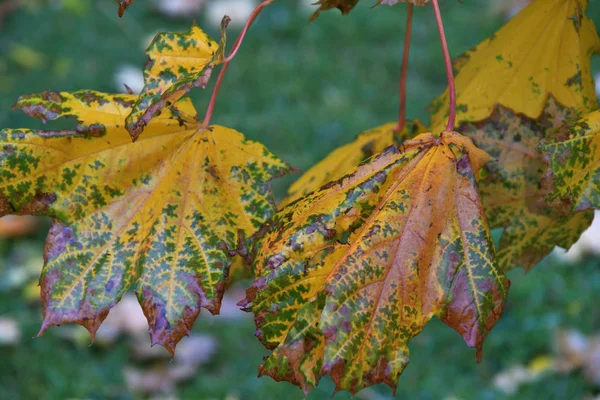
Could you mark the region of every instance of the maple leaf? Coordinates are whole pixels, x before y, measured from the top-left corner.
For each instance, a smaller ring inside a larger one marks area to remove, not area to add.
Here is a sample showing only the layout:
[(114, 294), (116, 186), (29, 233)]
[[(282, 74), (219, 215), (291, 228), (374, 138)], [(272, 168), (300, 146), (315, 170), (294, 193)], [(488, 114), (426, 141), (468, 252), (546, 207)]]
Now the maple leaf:
[(564, 140), (547, 143), (540, 146), (550, 167), (545, 178), (545, 186), (549, 187), (549, 197), (552, 201), (557, 199), (566, 202), (572, 211), (600, 209), (600, 111), (595, 111), (584, 118), (572, 124), (569, 137)]
[(46, 92), (20, 98), (15, 106), (31, 116), (48, 120), (69, 117), (79, 120), (74, 130), (50, 131), (16, 129), (0, 131), (0, 216), (8, 214), (28, 214), (47, 215), (54, 218), (45, 246), (45, 264), (40, 282), (44, 308), (44, 321), (40, 333), (53, 325), (75, 322), (85, 326), (93, 336), (110, 309), (129, 288), (134, 288), (149, 322), (152, 342), (162, 344), (172, 352), (181, 337), (187, 335), (202, 306), (213, 313), (218, 313), (232, 253), (237, 248), (238, 234), (251, 235), (274, 211), (269, 180), (288, 171), (289, 167), (260, 144), (247, 140), (239, 132), (221, 126), (201, 127), (195, 117), (195, 110), (188, 98), (152, 120), (140, 142), (132, 143), (123, 123), (137, 97), (130, 95), (111, 95), (90, 91), (73, 93)]
[[(600, 41), (592, 21), (583, 14), (588, 2), (579, 0), (536, 0), (493, 36), (459, 58), (453, 65), (457, 73), (457, 129), (472, 139), (477, 146), (491, 155), (493, 160), (484, 167), (484, 176), (479, 185), (486, 216), (492, 228), (505, 228), (497, 253), (498, 263), (504, 271), (519, 266), (529, 270), (557, 245), (568, 249), (591, 223), (593, 214), (567, 216), (562, 210), (540, 207), (539, 201), (545, 196), (540, 184), (547, 168), (544, 158), (536, 150), (540, 142), (563, 135), (569, 120), (598, 107), (590, 67), (591, 55), (600, 48)], [(448, 95), (447, 90), (434, 104), (432, 123), (434, 132), (445, 129)]]
[(125, 11), (135, 0), (117, 0), (117, 2), (119, 5), (119, 9), (118, 13), (119, 17), (122, 17), (123, 16)]
[(500, 240), (500, 244), (496, 253), (496, 259), (501, 270), (506, 271), (511, 269), (518, 265), (528, 271), (536, 265), (541, 259), (547, 255), (557, 246), (568, 249), (578, 240), (581, 235), (591, 224), (594, 218), (594, 211), (589, 211), (568, 215), (552, 215), (548, 216), (535, 212), (528, 211), (525, 207), (521, 207), (518, 214), (514, 214), (513, 225), (504, 231)]
[[(551, 94), (563, 107), (589, 112), (595, 110), (598, 106), (590, 64), (592, 54), (600, 49), (600, 41), (594, 23), (585, 16), (586, 0), (535, 0), (493, 35), (463, 55), (455, 62), (457, 98), (457, 127), (463, 121), (480, 121), (490, 116), (498, 104), (532, 118), (538, 118), (542, 113)], [(432, 124), (433, 132), (442, 131), (446, 124), (449, 107), (448, 91), (433, 103)]]
[(314, 166), (307, 171), (297, 180), (291, 186), (288, 191), (288, 196), (282, 201), (281, 206), (286, 205), (318, 189), (329, 182), (340, 178), (349, 170), (356, 167), (359, 163), (393, 145), (399, 145), (406, 140), (413, 138), (418, 134), (426, 132), (427, 128), (419, 120), (414, 121), (407, 121), (401, 132), (394, 132), (398, 122), (392, 122), (364, 132), (358, 135), (353, 142), (336, 149)]
[(391, 146), (344, 176), (279, 211), (259, 232), (252, 255), (255, 280), (242, 306), (254, 313), (258, 336), (265, 346), (274, 351), (260, 368), (261, 373), (299, 385), (306, 391), (317, 384), (321, 375), (330, 374), (337, 388), (354, 393), (367, 386), (383, 382), (394, 388), (409, 359), (408, 342), (436, 315), (462, 335), (468, 345), (480, 349), (486, 335), (500, 317), (509, 284), (508, 279), (495, 267), (492, 243), (477, 191), (475, 176), (488, 157), (467, 138), (455, 133), (447, 132), (437, 138), (428, 132), (404, 143), (402, 150)]
[(157, 34), (146, 51), (149, 59), (144, 67), (144, 86), (126, 121), (128, 131), (135, 142), (151, 119), (163, 109), (173, 104), (195, 87), (205, 87), (215, 66), (222, 62), (225, 49), (225, 29), (230, 19), (226, 16), (221, 23), (221, 43), (217, 44), (194, 23), (189, 32), (181, 33), (166, 32)]

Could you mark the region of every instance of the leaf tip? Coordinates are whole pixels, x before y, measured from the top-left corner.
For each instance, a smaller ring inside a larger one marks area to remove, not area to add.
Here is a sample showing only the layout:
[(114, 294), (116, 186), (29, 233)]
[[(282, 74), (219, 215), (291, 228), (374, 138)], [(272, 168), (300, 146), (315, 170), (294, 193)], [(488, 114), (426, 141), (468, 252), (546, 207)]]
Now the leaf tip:
[(97, 330), (99, 329), (100, 323), (96, 324), (92, 323), (83, 323), (82, 325), (84, 326), (89, 333), (90, 335), (91, 341), (90, 345), (92, 345), (95, 341)]
[(135, 93), (132, 88), (125, 83), (123, 83), (123, 84), (125, 88), (127, 93), (131, 95), (135, 95)]
[(236, 305), (243, 311), (248, 312), (252, 312), (251, 309), (252, 302), (246, 298), (245, 298), (236, 303)]
[(53, 324), (46, 318), (45, 317), (38, 332), (35, 337), (41, 337), (45, 332), (48, 328), (49, 329)]
[(127, 130), (129, 133), (132, 143), (136, 142), (140, 136), (143, 130), (143, 127), (140, 127), (138, 123), (134, 123), (136, 124), (131, 124), (127, 126)]
[(151, 347), (154, 347), (155, 345), (159, 345), (165, 348), (171, 357), (172, 358), (174, 357), (177, 344), (184, 335), (178, 338), (172, 336), (170, 337), (165, 337), (159, 332), (150, 329), (149, 331), (151, 342)]

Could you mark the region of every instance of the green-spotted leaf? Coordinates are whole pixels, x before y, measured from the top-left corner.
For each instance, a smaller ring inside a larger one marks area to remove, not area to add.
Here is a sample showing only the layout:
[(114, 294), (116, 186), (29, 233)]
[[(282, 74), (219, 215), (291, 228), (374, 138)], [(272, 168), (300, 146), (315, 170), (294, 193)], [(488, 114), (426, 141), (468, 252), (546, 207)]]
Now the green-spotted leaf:
[(288, 171), (289, 167), (260, 144), (246, 140), (241, 133), (221, 126), (204, 127), (193, 117), (196, 111), (189, 100), (181, 101), (152, 120), (138, 143), (132, 143), (123, 123), (137, 97), (130, 95), (109, 95), (88, 90), (71, 94), (51, 92), (22, 97), (15, 106), (31, 116), (52, 120), (62, 117), (73, 117), (79, 120), (75, 129), (62, 131), (5, 130), (0, 133), (0, 214), (27, 214), (50, 215), (54, 220), (47, 241), (41, 283), (44, 312), (43, 331), (52, 325), (75, 322), (85, 326), (93, 335), (111, 308), (129, 288), (135, 289), (149, 323), (152, 341), (172, 351), (179, 340), (188, 333), (202, 306), (217, 314), (233, 253), (237, 247), (240, 233), (246, 236), (253, 234), (274, 211), (269, 180)]
[(497, 253), (499, 266), (505, 271), (520, 266), (528, 270), (534, 266), (556, 246), (568, 248), (577, 241), (583, 231), (590, 225), (593, 214), (577, 215), (566, 215), (561, 211), (538, 206), (544, 194), (540, 184), (548, 168), (541, 154), (535, 148), (544, 140), (564, 134), (568, 121), (579, 114), (574, 111), (559, 105), (551, 96), (540, 118), (533, 119), (497, 105), (491, 116), (483, 121), (474, 123), (462, 123), (461, 128), (463, 133), (471, 138), (477, 146), (491, 155), (492, 159), (484, 168), (479, 187), (488, 222), (492, 228), (505, 228)]
[(156, 36), (147, 50), (148, 60), (144, 68), (144, 80), (145, 84), (127, 119), (127, 128), (134, 142), (138, 138), (148, 123), (162, 110), (173, 104), (195, 87), (205, 87), (215, 66), (222, 62), (225, 46), (225, 30), (230, 18), (224, 17), (221, 27), (221, 44), (215, 42), (195, 24), (187, 33), (176, 33), (170, 32), (160, 33)]
[(498, 264), (502, 270), (508, 270), (521, 265), (525, 270), (529, 270), (557, 246), (568, 249), (578, 240), (581, 235), (591, 224), (594, 218), (594, 211), (588, 211), (570, 215), (561, 215), (561, 214), (546, 216), (538, 212), (532, 212), (522, 205), (518, 209), (519, 213), (513, 216), (512, 225), (503, 232), (496, 255)]
[(299, 385), (306, 391), (317, 384), (321, 375), (330, 374), (339, 390), (347, 390), (354, 393), (369, 385), (385, 383), (394, 388), (409, 359), (408, 343), (434, 315), (459, 332), (469, 346), (481, 348), (484, 339), (501, 315), (509, 283), (495, 265), (491, 238), (479, 199), (475, 176), (488, 157), (467, 138), (447, 131), (439, 138), (427, 133), (404, 143), (401, 151), (393, 145), (339, 179), (289, 205), (276, 214), (259, 233), (252, 254), (255, 281), (248, 291), (244, 306), (254, 313), (260, 340), (273, 351), (260, 368), (261, 373)]
[(407, 121), (403, 129), (399, 132), (394, 132), (398, 122), (392, 122), (364, 132), (358, 135), (353, 142), (336, 149), (321, 161), (304, 173), (288, 190), (288, 196), (283, 200), (281, 205), (286, 205), (318, 189), (329, 182), (341, 178), (347, 171), (356, 167), (359, 163), (393, 145), (401, 145), (404, 141), (412, 138), (421, 133), (427, 132), (427, 129), (419, 120), (414, 121)]
[(550, 167), (545, 182), (549, 188), (551, 200), (560, 200), (567, 203), (571, 211), (577, 211), (593, 209), (600, 209), (600, 111), (595, 111), (584, 118), (574, 123), (571, 127), (569, 137), (564, 140), (544, 144), (541, 148)]

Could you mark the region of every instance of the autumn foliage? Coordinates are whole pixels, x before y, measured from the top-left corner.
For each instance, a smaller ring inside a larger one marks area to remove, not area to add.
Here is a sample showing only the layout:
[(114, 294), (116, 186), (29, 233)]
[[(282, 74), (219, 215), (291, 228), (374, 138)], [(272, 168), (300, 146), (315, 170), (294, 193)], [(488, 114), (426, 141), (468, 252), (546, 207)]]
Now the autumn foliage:
[[(243, 259), (254, 278), (239, 306), (254, 314), (259, 340), (272, 351), (259, 368), (260, 374), (294, 383), (307, 392), (327, 373), (339, 389), (354, 393), (379, 382), (394, 388), (409, 359), (408, 344), (434, 316), (458, 332), (481, 358), (484, 340), (500, 317), (511, 285), (504, 274), (515, 267), (532, 268), (556, 246), (569, 248), (591, 223), (594, 209), (600, 209), (600, 116), (590, 64), (592, 55), (600, 50), (600, 39), (593, 22), (585, 16), (587, 0), (536, 0), (491, 37), (450, 63), (445, 50), (450, 88), (432, 103), (430, 125), (400, 118), (363, 133), (302, 174), (276, 209), (269, 181), (295, 169), (235, 129), (211, 124), (212, 108), (226, 70), (257, 15), (274, 0), (265, 0), (255, 9), (229, 54), (225, 54), (228, 17), (223, 19), (220, 41), (211, 40), (195, 23), (187, 33), (161, 32), (148, 48), (144, 74), (145, 86), (140, 94), (115, 95), (86, 90), (71, 93), (47, 92), (22, 96), (13, 107), (47, 123), (64, 117), (76, 120), (74, 128), (65, 130), (7, 129), (0, 131), (0, 215), (19, 214), (52, 216), (53, 222), (46, 242), (41, 285), (44, 319), (40, 334), (51, 326), (73, 321), (86, 327), (93, 336), (111, 309), (128, 290), (134, 290), (148, 320), (151, 340), (174, 352), (178, 341), (189, 332), (202, 307), (217, 315), (233, 261)], [(186, 95), (195, 87), (205, 87), (217, 67), (220, 71), (205, 118), (200, 118)], [(348, 14), (359, 0), (320, 0), (318, 12), (334, 8)], [(437, 0), (413, 0), (405, 7), (433, 6), (444, 38)], [(134, 0), (118, 0), (120, 16)], [(491, 229), (502, 230), (498, 244), (492, 240)], [(380, 0), (389, 6), (403, 1)]]

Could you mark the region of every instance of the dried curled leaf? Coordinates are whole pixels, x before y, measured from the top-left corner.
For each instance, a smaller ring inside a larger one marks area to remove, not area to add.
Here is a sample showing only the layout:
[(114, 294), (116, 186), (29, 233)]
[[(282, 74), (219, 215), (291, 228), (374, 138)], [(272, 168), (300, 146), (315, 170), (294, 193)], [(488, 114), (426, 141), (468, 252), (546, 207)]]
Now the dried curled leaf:
[(187, 335), (202, 306), (213, 313), (218, 313), (232, 253), (237, 248), (238, 234), (251, 235), (274, 211), (269, 180), (288, 171), (289, 167), (260, 144), (246, 140), (239, 132), (220, 126), (201, 128), (195, 117), (195, 109), (189, 100), (178, 102), (175, 108), (163, 112), (150, 123), (143, 138), (137, 143), (132, 143), (123, 123), (137, 97), (128, 95), (109, 95), (88, 90), (71, 94), (52, 92), (22, 97), (15, 106), (31, 116), (50, 120), (74, 116), (78, 121), (77, 128), (69, 131), (7, 130), (0, 132), (0, 216), (10, 213), (49, 215), (54, 219), (45, 247), (45, 264), (40, 283), (44, 305), (44, 322), (41, 330), (67, 322), (76, 322), (86, 327), (93, 336), (110, 309), (128, 289), (134, 288), (149, 322), (152, 342), (162, 344), (172, 352), (181, 337)]
[(479, 183), (480, 193), (488, 221), (492, 228), (504, 228), (497, 254), (498, 265), (505, 271), (520, 265), (527, 270), (534, 266), (556, 246), (568, 248), (577, 241), (583, 231), (591, 224), (593, 213), (566, 215), (559, 210), (540, 208), (538, 202), (544, 195), (540, 183), (547, 169), (547, 164), (536, 148), (543, 140), (561, 135), (569, 119), (577, 116), (576, 111), (560, 106), (552, 96), (539, 118), (533, 119), (498, 105), (490, 117), (480, 122), (462, 124), (463, 133), (471, 138), (477, 146), (491, 155), (493, 160), (485, 165), (483, 176)]
[(595, 111), (572, 125), (569, 137), (565, 140), (544, 144), (541, 148), (550, 167), (547, 174), (545, 183), (549, 188), (550, 193), (549, 198), (553, 200), (559, 199), (568, 203), (572, 211), (577, 211), (593, 209), (600, 209), (600, 111)]
[(324, 11), (336, 8), (340, 10), (342, 14), (347, 14), (355, 7), (359, 0), (319, 0), (314, 4), (319, 5), (319, 9), (312, 15), (310, 19), (311, 21), (315, 19), (319, 16), (321, 11)]
[(367, 386), (383, 382), (394, 388), (409, 359), (408, 343), (434, 315), (461, 334), (469, 346), (481, 348), (484, 339), (501, 315), (509, 284), (507, 278), (495, 267), (492, 243), (477, 191), (475, 176), (488, 157), (467, 138), (447, 131), (440, 139), (426, 133), (404, 143), (403, 151), (393, 146), (351, 171), (346, 176), (291, 204), (276, 214), (259, 233), (253, 256), (253, 266), (256, 280), (248, 291), (244, 306), (254, 314), (260, 340), (273, 352), (260, 369), (261, 373), (299, 385), (306, 391), (317, 384), (322, 375), (330, 374), (338, 389), (354, 393)]
[(125, 11), (135, 0), (117, 0), (117, 1), (119, 5), (119, 9), (118, 13), (119, 17), (122, 17), (123, 16)]
[[(480, 121), (490, 116), (498, 104), (531, 118), (538, 118), (542, 113), (551, 94), (562, 106), (589, 113), (598, 107), (591, 70), (590, 61), (592, 54), (600, 50), (600, 41), (594, 23), (584, 15), (588, 0), (535, 0), (494, 35), (455, 61), (457, 94), (457, 128), (464, 122)], [(434, 133), (444, 130), (449, 108), (448, 91), (434, 102), (431, 127)]]
[(210, 77), (213, 68), (222, 61), (225, 48), (225, 30), (230, 18), (224, 17), (221, 28), (221, 44), (214, 41), (195, 24), (188, 32), (182, 33), (167, 32), (156, 35), (146, 52), (149, 58), (144, 68), (144, 86), (126, 121), (128, 130), (134, 142), (138, 138), (150, 120), (163, 109), (173, 104), (195, 87), (205, 87)]
[(399, 145), (406, 140), (413, 138), (418, 134), (426, 132), (427, 128), (419, 120), (414, 121), (407, 121), (402, 132), (393, 132), (398, 123), (392, 122), (364, 132), (358, 135), (353, 142), (336, 149), (321, 161), (303, 174), (288, 190), (288, 196), (283, 200), (281, 206), (286, 205), (318, 189), (329, 182), (341, 178), (347, 171), (356, 167), (359, 163), (393, 145)]
[[(314, 20), (319, 16), (321, 11), (324, 11), (336, 8), (340, 10), (344, 14), (348, 14), (357, 4), (359, 0), (319, 0), (313, 4), (319, 5), (319, 9), (313, 14), (310, 20)], [(392, 6), (400, 2), (406, 3), (410, 2), (418, 6), (425, 6), (430, 0), (377, 0), (375, 5), (386, 4)]]

